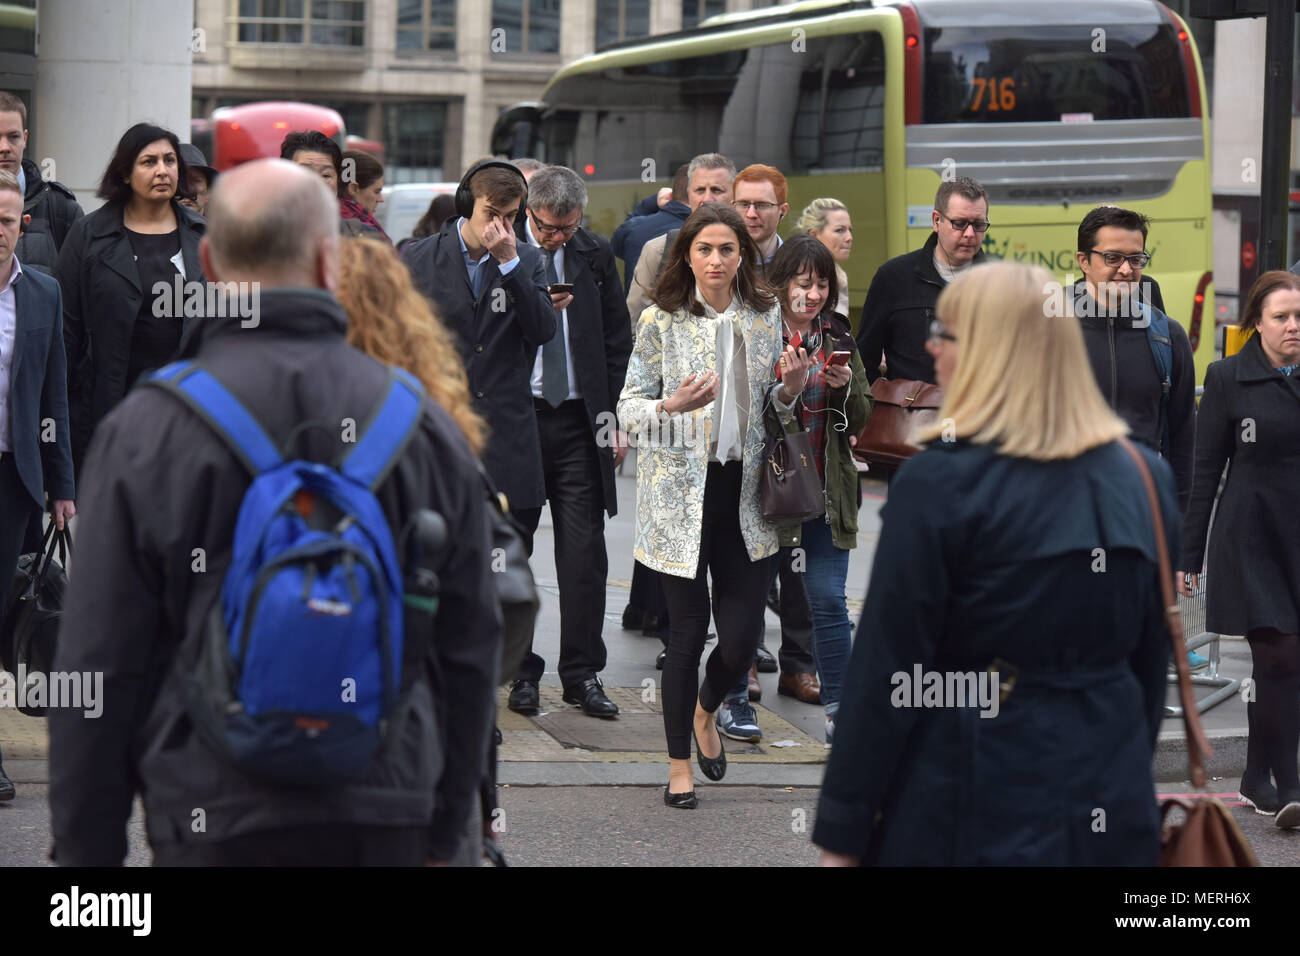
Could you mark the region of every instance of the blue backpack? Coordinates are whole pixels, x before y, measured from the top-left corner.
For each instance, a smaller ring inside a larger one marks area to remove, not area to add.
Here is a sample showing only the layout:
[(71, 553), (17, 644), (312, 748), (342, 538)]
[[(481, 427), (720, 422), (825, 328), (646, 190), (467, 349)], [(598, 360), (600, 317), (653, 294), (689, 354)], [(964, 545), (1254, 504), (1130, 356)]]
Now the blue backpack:
[(401, 454), (420, 419), (423, 389), (408, 373), (394, 369), (390, 389), (364, 431), (334, 465), (284, 459), (254, 417), (214, 376), (193, 362), (177, 362), (156, 372), (149, 381), (181, 398), (227, 444), (252, 475), (235, 523), (231, 561), (219, 598), (205, 620), (193, 665), (178, 669), (188, 712), (207, 741), (249, 776), (286, 786), (326, 786), (356, 780), (368, 770), (380, 745), (398, 693), (403, 655), (403, 581), (392, 533), (374, 492)]

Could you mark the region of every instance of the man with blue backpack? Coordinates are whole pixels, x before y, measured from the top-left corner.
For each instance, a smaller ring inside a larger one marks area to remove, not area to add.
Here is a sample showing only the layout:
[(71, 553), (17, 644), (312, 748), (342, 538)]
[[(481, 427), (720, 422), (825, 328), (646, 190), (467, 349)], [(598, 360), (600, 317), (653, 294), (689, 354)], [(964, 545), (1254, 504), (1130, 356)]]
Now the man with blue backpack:
[(455, 424), (407, 374), (386, 367), (345, 344), (346, 314), (332, 294), (338, 263), (337, 204), (315, 176), (279, 159), (245, 164), (222, 177), (212, 195), (201, 259), (224, 296), (243, 300), (204, 318), (175, 361), (136, 388), (98, 427), (90, 448), (76, 558), (56, 660), (58, 669), (104, 672), (103, 713), (96, 721), (68, 709), (50, 713), (50, 797), (56, 861), (66, 865), (119, 865), (126, 853), (125, 827), (136, 791), (142, 795), (153, 860), (160, 865), (415, 865), (453, 860), (466, 832), (492, 729), (502, 636), (484, 488), (478, 467)]
[[(1110, 204), (1092, 209), (1078, 227), (1076, 259), (1085, 277), (1074, 285), (1074, 308), (1098, 386), (1112, 409), (1128, 424), (1133, 438), (1150, 446), (1169, 461), (1175, 476), (1180, 510), (1185, 510), (1190, 495), (1195, 434), (1195, 372), (1193, 352), (1185, 329), (1152, 302), (1151, 285), (1143, 282), (1142, 272), (1152, 258), (1145, 250), (1150, 220), (1145, 215)], [(1188, 654), (1194, 668), (1209, 664), (1202, 655)]]

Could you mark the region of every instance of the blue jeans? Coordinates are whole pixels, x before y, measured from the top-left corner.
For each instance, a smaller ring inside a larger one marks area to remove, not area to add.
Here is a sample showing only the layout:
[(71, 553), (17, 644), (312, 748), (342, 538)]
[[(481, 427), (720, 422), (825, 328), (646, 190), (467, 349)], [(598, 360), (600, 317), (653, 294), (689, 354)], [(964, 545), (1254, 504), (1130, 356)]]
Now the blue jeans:
[(851, 648), (851, 626), (848, 615), (845, 591), (850, 552), (834, 545), (831, 529), (823, 516), (804, 522), (802, 529), (802, 543), (807, 561), (803, 579), (812, 616), (814, 631), (813, 649), (821, 687), (821, 699), (828, 717), (834, 717), (840, 703), (844, 674)]

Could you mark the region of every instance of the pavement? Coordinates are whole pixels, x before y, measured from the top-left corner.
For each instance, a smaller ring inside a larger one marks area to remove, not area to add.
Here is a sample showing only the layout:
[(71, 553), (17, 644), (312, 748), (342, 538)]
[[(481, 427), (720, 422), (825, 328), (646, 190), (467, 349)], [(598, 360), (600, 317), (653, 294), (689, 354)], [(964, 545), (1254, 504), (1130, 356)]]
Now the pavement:
[[(534, 572), (543, 597), (534, 647), (546, 660), (540, 714), (527, 719), (506, 709), (504, 689), (499, 696), (502, 840), (513, 863), (526, 865), (602, 863), (616, 865), (718, 863), (717, 847), (726, 845), (730, 860), (749, 864), (810, 865), (817, 859), (809, 840), (826, 757), (823, 710), (776, 694), (777, 674), (760, 674), (763, 698), (756, 708), (764, 739), (753, 746), (726, 739), (728, 775), (722, 783), (708, 783), (697, 773), (701, 808), (689, 816), (690, 831), (681, 831), (680, 815), (663, 808), (660, 794), (667, 778), (656, 656), (662, 647), (658, 639), (620, 628), (632, 571), (632, 518), (635, 489), (634, 461), (629, 460), (617, 482), (622, 511), (606, 525), (610, 568), (606, 598), (607, 665), (600, 677), (622, 713), (616, 720), (594, 720), (562, 702), (555, 668), (559, 642), (558, 595), (550, 514), (544, 511), (536, 537)], [(42, 865), (48, 848), (48, 745), (43, 721), (0, 707), (0, 741), (7, 773), (19, 787), (18, 800), (0, 806), (0, 865)], [(1242, 694), (1236, 690), (1201, 716), (1215, 751), (1207, 766), (1213, 779), (1210, 788), (1232, 806), (1245, 757), (1246, 717)], [(859, 546), (851, 553), (848, 578), (850, 614), (857, 622), (879, 533), (879, 511), (888, 490), (882, 482), (865, 480)], [(1188, 792), (1186, 749), (1181, 719), (1166, 718), (1154, 764), (1160, 792)], [(1249, 835), (1258, 832), (1261, 862), (1294, 863), (1300, 856), (1300, 834), (1279, 834), (1269, 820), (1238, 806), (1232, 811)], [(1231, 681), (1249, 676), (1251, 655), (1243, 639), (1226, 638), (1200, 651), (1213, 659), (1217, 675)], [(148, 864), (138, 806), (131, 828), (131, 864)], [(774, 654), (780, 646), (779, 621), (768, 611), (766, 644)], [(1197, 633), (1196, 607), (1188, 606), (1189, 633)], [(1196, 691), (1202, 699), (1217, 689), (1203, 684)], [(593, 849), (592, 833), (603, 834), (598, 849)], [(1176, 688), (1170, 687), (1169, 703), (1177, 704)]]

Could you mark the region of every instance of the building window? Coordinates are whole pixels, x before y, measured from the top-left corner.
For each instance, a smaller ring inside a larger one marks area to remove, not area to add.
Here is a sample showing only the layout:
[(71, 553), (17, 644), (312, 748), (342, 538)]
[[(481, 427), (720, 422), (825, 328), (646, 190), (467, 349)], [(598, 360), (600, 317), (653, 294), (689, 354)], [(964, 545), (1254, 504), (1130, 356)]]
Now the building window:
[(650, 11), (650, 0), (597, 0), (596, 11), (596, 44), (597, 48), (613, 42), (649, 35)]
[(240, 43), (271, 43), (363, 47), (365, 38), (365, 0), (239, 0), (235, 32)]
[(726, 9), (725, 0), (682, 0), (682, 29), (691, 29), (697, 26), (704, 20), (710, 17), (724, 13)]
[(383, 141), (386, 151), (385, 182), (389, 184), (405, 182), (438, 182), (444, 179), (444, 154), (447, 120), (447, 103), (437, 101), (385, 103)]
[(397, 39), (397, 50), (455, 50), (456, 0), (398, 0)]
[(507, 53), (559, 53), (560, 13), (561, 0), (492, 0), (492, 15), (494, 38), (498, 29), (503, 30)]

